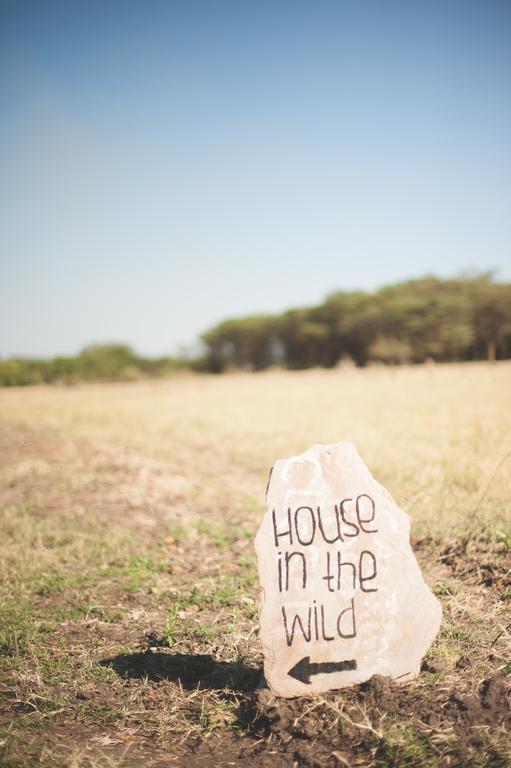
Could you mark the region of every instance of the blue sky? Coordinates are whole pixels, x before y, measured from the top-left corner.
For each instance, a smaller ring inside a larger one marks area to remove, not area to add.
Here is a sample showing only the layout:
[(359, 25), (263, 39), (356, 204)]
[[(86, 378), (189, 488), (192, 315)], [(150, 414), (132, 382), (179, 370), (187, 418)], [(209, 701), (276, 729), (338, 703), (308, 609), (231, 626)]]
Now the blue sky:
[(74, 353), (87, 343), (119, 340), (150, 356), (172, 352), (224, 317), (315, 304), (334, 289), (372, 288), (425, 273), (449, 276), (464, 270), (496, 269), (500, 279), (511, 280), (511, 3), (486, 1), (390, 2), (265, 2), (173, 2), (0, 0), (0, 356)]

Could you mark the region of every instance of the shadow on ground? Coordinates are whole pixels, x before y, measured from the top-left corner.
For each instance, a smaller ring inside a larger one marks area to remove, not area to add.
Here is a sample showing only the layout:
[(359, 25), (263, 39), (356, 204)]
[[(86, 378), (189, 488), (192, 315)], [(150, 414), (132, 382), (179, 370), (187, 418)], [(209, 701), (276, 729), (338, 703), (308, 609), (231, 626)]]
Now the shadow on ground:
[(240, 661), (232, 662), (217, 661), (211, 655), (186, 654), (147, 651), (129, 654), (120, 654), (112, 658), (101, 660), (100, 665), (111, 668), (122, 677), (142, 679), (146, 678), (156, 682), (164, 680), (178, 682), (187, 690), (203, 689), (221, 691), (227, 689), (233, 692), (245, 693), (254, 691), (259, 685), (261, 678), (260, 670), (249, 667)]

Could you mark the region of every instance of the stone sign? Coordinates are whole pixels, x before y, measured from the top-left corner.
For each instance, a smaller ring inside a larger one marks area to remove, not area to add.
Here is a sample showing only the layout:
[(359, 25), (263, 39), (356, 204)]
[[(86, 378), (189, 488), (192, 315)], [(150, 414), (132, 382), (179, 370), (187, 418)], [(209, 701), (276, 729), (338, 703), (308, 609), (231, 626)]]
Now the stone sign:
[(388, 492), (374, 479), (351, 442), (331, 445), (314, 445), (302, 455), (277, 461), (271, 470), (267, 493), (267, 508), (255, 541), (261, 587), (260, 634), (264, 652), (266, 681), (277, 696), (292, 697), (361, 683), (377, 673), (405, 683), (419, 673), (421, 659), (439, 631), (442, 608), (425, 583), (409, 543), (409, 518), (397, 506)]

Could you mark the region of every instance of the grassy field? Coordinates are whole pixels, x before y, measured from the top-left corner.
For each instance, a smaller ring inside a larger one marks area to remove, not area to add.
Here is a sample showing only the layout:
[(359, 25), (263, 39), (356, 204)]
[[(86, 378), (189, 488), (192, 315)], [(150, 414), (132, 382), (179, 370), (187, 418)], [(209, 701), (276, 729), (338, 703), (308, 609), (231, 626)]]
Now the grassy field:
[[(183, 375), (166, 381), (0, 390), (0, 765), (5, 767), (41, 765), (98, 768), (113, 766), (402, 766), (483, 766), (501, 768), (511, 765), (511, 406), (511, 364), (502, 363), (229, 375), (218, 377)], [(252, 540), (261, 515), (268, 472), (274, 459), (302, 452), (312, 443), (352, 440), (375, 476), (411, 516), (413, 544), (426, 579), (444, 605), (444, 621), (440, 636), (426, 657), (420, 678), (405, 689), (379, 678), (355, 690), (288, 702), (274, 699), (262, 683), (257, 626), (257, 585)]]

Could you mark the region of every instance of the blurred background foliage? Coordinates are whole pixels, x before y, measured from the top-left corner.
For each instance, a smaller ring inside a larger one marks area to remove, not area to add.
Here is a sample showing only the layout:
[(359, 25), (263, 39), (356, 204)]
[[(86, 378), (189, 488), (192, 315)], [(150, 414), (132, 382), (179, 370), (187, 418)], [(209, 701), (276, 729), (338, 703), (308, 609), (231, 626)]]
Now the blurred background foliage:
[(47, 383), (62, 383), (69, 384), (94, 381), (130, 381), (145, 377), (164, 376), (186, 367), (186, 363), (176, 358), (167, 357), (156, 359), (149, 359), (138, 356), (129, 346), (120, 344), (100, 344), (87, 347), (76, 356), (59, 356), (50, 360), (13, 358), (0, 362), (0, 386), (20, 386)]
[(0, 386), (15, 386), (45, 383), (75, 383), (81, 381), (128, 381), (146, 377), (161, 377), (185, 370), (220, 373), (229, 370), (261, 371), (273, 367), (303, 369), (316, 366), (331, 367), (348, 362), (361, 366), (373, 363), (397, 365), (433, 361), (495, 360), (511, 358), (511, 285), (495, 281), (491, 273), (448, 279), (425, 277), (385, 287), (373, 293), (358, 291), (332, 293), (319, 306), (292, 309), (280, 314), (250, 316), (225, 320), (202, 335), (203, 353), (195, 357), (166, 357), (151, 359), (139, 356), (126, 344), (98, 344), (87, 347), (77, 355), (46, 360), (12, 358), (0, 362)]
[(203, 335), (207, 351), (205, 366), (208, 370), (221, 371), (231, 368), (261, 370), (277, 365), (293, 369), (301, 369), (315, 366), (332, 367), (347, 359), (361, 366), (371, 363), (400, 364), (433, 361), (493, 360), (511, 358), (511, 285), (495, 282), (491, 273), (478, 276), (444, 280), (434, 277), (412, 280), (383, 288), (373, 293), (359, 291), (334, 293), (317, 307), (293, 309), (278, 315), (255, 316), (224, 321)]

